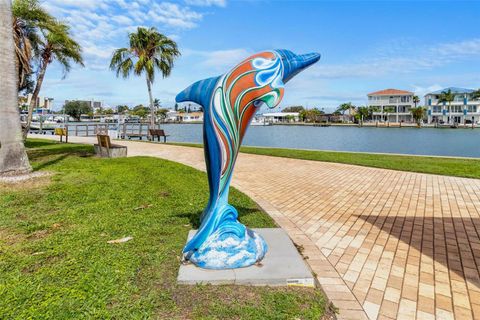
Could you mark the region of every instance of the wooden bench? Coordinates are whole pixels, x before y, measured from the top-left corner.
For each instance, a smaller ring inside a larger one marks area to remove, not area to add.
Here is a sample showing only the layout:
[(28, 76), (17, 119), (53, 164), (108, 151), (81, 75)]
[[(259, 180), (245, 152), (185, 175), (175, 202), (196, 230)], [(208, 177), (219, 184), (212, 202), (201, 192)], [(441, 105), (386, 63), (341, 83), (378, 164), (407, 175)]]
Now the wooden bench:
[(137, 138), (141, 140), (142, 140), (142, 138), (146, 135), (144, 134), (130, 133), (126, 133), (124, 138), (127, 139)]
[(95, 153), (101, 157), (115, 158), (120, 157), (127, 157), (127, 147), (125, 146), (113, 144), (111, 143), (109, 135), (102, 134), (98, 134), (97, 137), (98, 144), (94, 144)]
[(163, 129), (149, 129), (149, 136), (150, 136), (152, 141), (156, 140), (155, 139), (156, 136), (159, 142), (160, 142), (160, 137), (163, 137), (164, 141), (165, 144), (166, 142), (166, 138), (170, 135), (166, 135)]
[(68, 129), (66, 128), (55, 128), (54, 133), (55, 135), (59, 135), (60, 137), (60, 142), (63, 142), (63, 136), (65, 136), (65, 143), (68, 143)]

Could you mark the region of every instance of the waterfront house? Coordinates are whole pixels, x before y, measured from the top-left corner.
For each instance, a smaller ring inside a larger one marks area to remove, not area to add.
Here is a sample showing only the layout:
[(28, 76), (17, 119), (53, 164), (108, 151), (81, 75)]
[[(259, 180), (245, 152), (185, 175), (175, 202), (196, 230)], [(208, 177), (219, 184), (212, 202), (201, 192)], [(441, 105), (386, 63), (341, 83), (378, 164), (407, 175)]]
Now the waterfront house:
[(178, 115), (179, 121), (184, 122), (203, 122), (204, 118), (203, 112), (201, 112), (195, 111), (197, 112), (183, 113), (179, 113)]
[(299, 113), (297, 112), (274, 112), (272, 113), (264, 113), (261, 118), (264, 119), (264, 122), (271, 123), (279, 123), (298, 122), (299, 120)]
[(166, 122), (176, 122), (180, 121), (179, 115), (178, 111), (177, 111), (170, 109), (169, 111), (168, 109), (166, 116), (164, 120)]
[(373, 120), (379, 121), (400, 122), (414, 122), (410, 109), (416, 106), (413, 101), (414, 93), (409, 91), (394, 89), (385, 89), (367, 94), (369, 106), (377, 107), (379, 111), (373, 112)]
[(323, 114), (318, 117), (321, 123), (322, 122), (340, 123), (344, 123), (353, 122), (353, 116), (349, 115), (345, 115), (334, 113), (325, 113), (327, 114)]
[[(427, 113), (428, 123), (452, 124), (450, 125), (459, 124), (465, 124), (480, 123), (480, 101), (472, 99), (471, 94), (475, 91), (471, 89), (450, 87), (444, 89), (432, 92), (425, 95), (425, 104), (427, 108)], [(443, 92), (447, 92), (450, 90), (453, 95), (453, 101), (449, 102), (440, 102), (439, 98)]]

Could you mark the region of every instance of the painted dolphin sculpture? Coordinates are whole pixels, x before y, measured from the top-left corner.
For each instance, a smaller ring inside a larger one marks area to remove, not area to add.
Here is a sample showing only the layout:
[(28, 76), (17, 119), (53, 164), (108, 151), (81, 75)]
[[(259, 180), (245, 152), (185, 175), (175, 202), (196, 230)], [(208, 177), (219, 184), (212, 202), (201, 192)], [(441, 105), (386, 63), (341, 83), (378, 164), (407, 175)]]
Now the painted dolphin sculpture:
[(273, 108), (279, 104), (283, 96), (285, 83), (301, 71), (319, 60), (321, 55), (315, 53), (297, 55), (287, 50), (273, 50), (259, 53), (247, 58), (226, 74), (198, 81), (177, 95), (176, 102), (192, 101), (202, 106), (204, 113), (203, 135), (204, 139), (204, 148), (210, 193), (209, 201), (201, 216), (201, 226), (193, 238), (188, 242), (183, 250), (186, 259), (200, 267), (210, 269), (229, 269), (249, 266), (261, 260), (267, 251), (267, 245), (262, 237), (242, 224), (237, 220), (238, 214), (235, 208), (228, 204), (229, 187), (235, 162), (246, 130), (257, 110), (263, 105)]

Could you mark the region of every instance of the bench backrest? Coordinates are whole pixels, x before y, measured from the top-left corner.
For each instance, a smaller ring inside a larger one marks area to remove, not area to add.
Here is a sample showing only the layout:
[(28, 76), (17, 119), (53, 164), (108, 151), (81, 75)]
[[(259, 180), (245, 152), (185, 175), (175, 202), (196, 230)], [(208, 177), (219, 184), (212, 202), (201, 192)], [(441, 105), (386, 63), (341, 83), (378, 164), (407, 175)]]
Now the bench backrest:
[(111, 145), (110, 136), (109, 135), (99, 134), (97, 135), (97, 139), (99, 147), (104, 147), (108, 149), (112, 146)]
[(67, 134), (67, 129), (65, 128), (55, 128), (54, 133), (56, 135), (62, 136), (66, 136)]
[(151, 136), (165, 136), (165, 133), (163, 129), (149, 129), (149, 132)]

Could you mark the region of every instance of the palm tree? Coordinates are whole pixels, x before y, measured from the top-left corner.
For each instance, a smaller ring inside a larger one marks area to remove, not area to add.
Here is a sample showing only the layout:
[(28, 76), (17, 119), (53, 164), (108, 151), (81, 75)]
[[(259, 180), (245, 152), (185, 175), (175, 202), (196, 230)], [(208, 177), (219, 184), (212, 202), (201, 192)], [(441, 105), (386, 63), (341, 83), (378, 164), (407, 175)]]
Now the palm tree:
[(156, 113), (158, 117), (159, 116), (162, 121), (165, 120), (168, 114), (168, 109), (164, 108), (159, 108), (161, 109), (157, 109)]
[(395, 107), (391, 106), (386, 106), (385, 108), (384, 106), (384, 111), (386, 115), (387, 121), (389, 124), (389, 116), (390, 114), (395, 112)]
[(413, 98), (413, 100), (415, 108), (416, 108), (418, 103), (420, 102), (420, 98), (416, 95), (414, 95)]
[(161, 103), (159, 99), (157, 98), (155, 98), (153, 102), (154, 112), (155, 115), (158, 116), (158, 111), (161, 105)]
[(381, 108), (378, 106), (374, 106), (372, 105), (367, 107), (368, 113), (368, 117), (372, 119), (373, 121), (373, 113), (377, 113), (381, 111)]
[[(359, 122), (362, 127), (363, 125), (363, 121), (371, 115), (372, 107), (362, 106), (361, 106), (357, 108), (357, 111), (355, 116)], [(377, 108), (379, 107), (374, 107)]]
[(64, 78), (71, 69), (72, 62), (83, 66), (83, 59), (81, 53), (81, 46), (71, 37), (69, 28), (65, 23), (57, 21), (53, 21), (49, 28), (41, 30), (42, 36), (39, 42), (38, 56), (39, 62), (39, 68), (36, 80), (35, 88), (32, 95), (32, 99), (29, 106), (27, 122), (24, 132), (24, 139), (25, 139), (29, 131), (34, 108), (41, 89), (48, 65), (52, 63), (55, 60), (62, 65), (64, 73)]
[(12, 9), (13, 17), (12, 24), (14, 33), (15, 55), (15, 62), (18, 73), (18, 85), (19, 91), (33, 86), (33, 82), (30, 78), (32, 71), (32, 59), (37, 52), (40, 39), (39, 29), (44, 28), (48, 29), (54, 20), (39, 4), (37, 0), (14, 0), (12, 4)]
[(425, 108), (421, 107), (413, 107), (415, 108), (411, 108), (410, 111), (414, 119), (419, 127), (420, 127), (421, 120), (424, 118), (425, 112)]
[(344, 120), (344, 116), (346, 111), (350, 111), (351, 110), (353, 106), (351, 102), (347, 102), (349, 103), (344, 103), (339, 106), (336, 110), (337, 112), (341, 112), (342, 114), (342, 123)]
[(452, 93), (451, 89), (448, 89), (448, 91), (442, 91), (440, 95), (439, 94), (438, 104), (443, 103), (443, 104), (448, 103), (449, 107), (449, 111), (450, 113), (451, 102), (455, 100), (454, 99), (455, 95)]
[(474, 91), (470, 94), (472, 100), (476, 100), (480, 99), (480, 89), (478, 89)]
[(135, 75), (140, 76), (145, 73), (148, 92), (149, 96), (151, 117), (150, 118), (150, 127), (154, 129), (155, 123), (155, 114), (153, 97), (151, 88), (155, 78), (155, 72), (158, 68), (164, 78), (170, 75), (174, 61), (180, 54), (176, 43), (164, 35), (160, 33), (153, 27), (148, 29), (143, 27), (138, 27), (136, 32), (129, 34), (129, 47), (115, 50), (112, 57), (110, 65), (110, 69), (116, 72), (117, 78), (120, 74), (125, 78), (129, 77), (132, 71)]
[(31, 171), (31, 169), (22, 139), (21, 128), (18, 111), (18, 96), (17, 73), (13, 62), (15, 58), (15, 50), (13, 36), (11, 2), (8, 0), (2, 0), (0, 4), (0, 70), (2, 70), (2, 81), (0, 81), (0, 97), (2, 97), (2, 102), (0, 106), (0, 174), (21, 174)]

